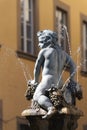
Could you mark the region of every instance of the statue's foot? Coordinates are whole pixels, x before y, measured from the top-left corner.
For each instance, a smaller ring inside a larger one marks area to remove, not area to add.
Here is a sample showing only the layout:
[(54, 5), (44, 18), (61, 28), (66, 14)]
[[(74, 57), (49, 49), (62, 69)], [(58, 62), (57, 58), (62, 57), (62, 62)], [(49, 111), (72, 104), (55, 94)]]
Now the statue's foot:
[(42, 115), (42, 119), (48, 119), (55, 115), (57, 112), (58, 114), (58, 110), (54, 107), (50, 107), (48, 110), (47, 114), (43, 116)]

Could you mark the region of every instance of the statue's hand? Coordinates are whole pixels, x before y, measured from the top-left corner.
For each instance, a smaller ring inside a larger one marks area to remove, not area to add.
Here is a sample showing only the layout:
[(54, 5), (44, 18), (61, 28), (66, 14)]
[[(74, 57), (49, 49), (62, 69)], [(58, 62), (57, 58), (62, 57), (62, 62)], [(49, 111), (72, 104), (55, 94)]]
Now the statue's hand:
[(36, 83), (35, 80), (31, 80), (31, 84), (35, 85), (34, 84)]
[(33, 95), (38, 84), (33, 80), (29, 80), (27, 83), (28, 88), (27, 89), (25, 93), (25, 96), (27, 100), (29, 100), (33, 98)]
[(27, 82), (27, 86), (32, 86), (37, 87), (38, 83), (36, 82), (34, 81), (36, 80), (30, 80)]

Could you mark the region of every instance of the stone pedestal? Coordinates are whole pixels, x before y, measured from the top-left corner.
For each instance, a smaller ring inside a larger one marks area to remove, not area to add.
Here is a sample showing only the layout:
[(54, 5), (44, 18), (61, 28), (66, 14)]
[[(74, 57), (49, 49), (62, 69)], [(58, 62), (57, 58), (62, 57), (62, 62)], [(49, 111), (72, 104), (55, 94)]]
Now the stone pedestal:
[(73, 113), (71, 112), (72, 113), (68, 113), (70, 111), (67, 111), (67, 113), (63, 113), (65, 112), (65, 111), (61, 113), (58, 113), (54, 116), (49, 119), (42, 119), (42, 117), (45, 113), (46, 112), (40, 113), (42, 112), (38, 113), (38, 111), (36, 115), (35, 112), (33, 113), (30, 112), (29, 114), (29, 110), (26, 110), (22, 112), (22, 116), (25, 116), (27, 120), (28, 120), (30, 125), (30, 129), (28, 130), (76, 130), (77, 126), (78, 128), (78, 124), (77, 122), (81, 115), (82, 117), (83, 113), (81, 111), (76, 113), (71, 114)]

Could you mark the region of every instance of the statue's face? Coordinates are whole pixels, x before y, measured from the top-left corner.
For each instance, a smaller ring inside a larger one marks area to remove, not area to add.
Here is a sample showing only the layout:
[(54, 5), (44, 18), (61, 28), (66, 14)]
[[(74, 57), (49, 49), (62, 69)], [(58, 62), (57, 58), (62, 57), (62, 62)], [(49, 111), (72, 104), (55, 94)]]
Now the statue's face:
[(52, 37), (50, 31), (48, 30), (44, 30), (39, 32), (38, 32), (37, 36), (38, 36), (39, 45), (38, 45), (40, 48), (44, 48), (50, 45), (52, 41)]
[(41, 48), (44, 48), (51, 44), (52, 43), (48, 42), (51, 38), (50, 37), (45, 35), (41, 35), (39, 38), (38, 36), (39, 44), (38, 46)]

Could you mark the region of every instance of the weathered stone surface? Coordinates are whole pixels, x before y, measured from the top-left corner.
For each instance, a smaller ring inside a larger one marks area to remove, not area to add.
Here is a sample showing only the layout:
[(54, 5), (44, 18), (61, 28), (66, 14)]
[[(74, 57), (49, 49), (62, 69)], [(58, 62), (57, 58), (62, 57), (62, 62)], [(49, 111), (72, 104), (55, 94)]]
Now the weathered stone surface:
[[(83, 116), (83, 112), (77, 108), (76, 107), (72, 107), (72, 106), (68, 108), (67, 107), (63, 107), (59, 112), (58, 110), (58, 114), (61, 114), (59, 115), (63, 114), (77, 116)], [(33, 115), (38, 116), (42, 116), (46, 114), (47, 112), (44, 110), (40, 108), (39, 110), (39, 108), (35, 109), (31, 109), (33, 108), (29, 109), (25, 109), (22, 113), (21, 115), (24, 116), (35, 116)]]
[(81, 111), (76, 108), (70, 108), (72, 109), (66, 108), (62, 108), (60, 112), (59, 114), (59, 112), (55, 115), (49, 119), (42, 119), (42, 116), (46, 114), (46, 113), (47, 112), (42, 109), (37, 110), (35, 109), (27, 109), (22, 112), (22, 116), (25, 116), (28, 121), (29, 121), (30, 125), (30, 130), (76, 130), (76, 129), (78, 126), (77, 120), (82, 116), (83, 116), (83, 112)]

